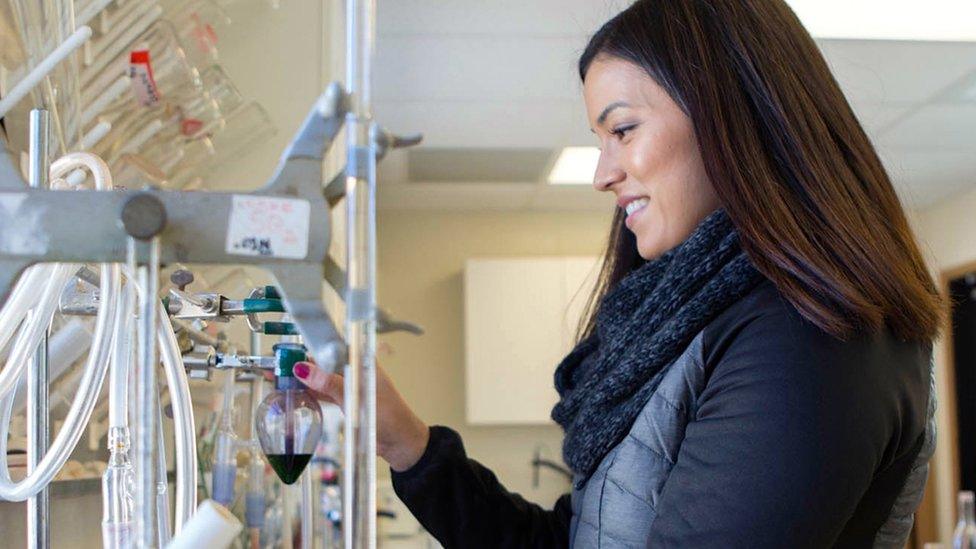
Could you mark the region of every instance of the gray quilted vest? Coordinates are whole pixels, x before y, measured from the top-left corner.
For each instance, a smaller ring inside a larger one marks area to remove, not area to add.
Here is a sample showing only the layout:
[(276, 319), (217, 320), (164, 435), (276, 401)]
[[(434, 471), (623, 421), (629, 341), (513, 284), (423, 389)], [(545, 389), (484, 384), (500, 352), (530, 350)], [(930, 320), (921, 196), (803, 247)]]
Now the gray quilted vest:
[[(669, 367), (658, 389), (652, 395), (625, 439), (607, 454), (588, 480), (576, 479), (572, 496), (573, 516), (570, 527), (570, 548), (615, 548), (646, 547), (659, 499), (677, 458), (687, 424), (692, 421), (698, 398), (705, 386), (705, 378), (702, 343), (705, 335), (702, 331)], [(928, 471), (928, 462), (935, 448), (935, 408), (934, 377), (931, 377), (927, 421), (924, 441), (910, 473), (885, 522), (874, 538), (874, 547), (903, 547), (911, 531), (915, 511), (921, 499)]]

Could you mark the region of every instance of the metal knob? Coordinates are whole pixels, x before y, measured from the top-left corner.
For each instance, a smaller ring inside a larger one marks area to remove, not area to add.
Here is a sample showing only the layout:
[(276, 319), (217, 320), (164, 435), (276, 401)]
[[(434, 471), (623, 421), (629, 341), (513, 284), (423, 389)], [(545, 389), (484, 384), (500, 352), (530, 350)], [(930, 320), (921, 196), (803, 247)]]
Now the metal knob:
[(165, 227), (167, 220), (165, 206), (159, 198), (150, 193), (142, 192), (130, 196), (123, 205), (120, 218), (122, 226), (127, 234), (137, 239), (148, 240), (158, 235)]
[(176, 269), (170, 276), (170, 281), (177, 286), (179, 290), (184, 291), (188, 285), (194, 282), (194, 276), (191, 271), (184, 269)]

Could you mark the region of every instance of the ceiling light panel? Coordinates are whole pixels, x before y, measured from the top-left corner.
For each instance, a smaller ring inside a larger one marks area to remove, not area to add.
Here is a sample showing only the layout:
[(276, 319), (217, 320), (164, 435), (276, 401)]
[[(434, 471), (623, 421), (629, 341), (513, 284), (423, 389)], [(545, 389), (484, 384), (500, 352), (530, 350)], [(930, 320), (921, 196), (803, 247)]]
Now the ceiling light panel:
[(547, 179), (550, 184), (563, 184), (567, 185), (584, 184), (592, 184), (601, 151), (596, 147), (566, 147), (560, 153)]
[(821, 38), (905, 40), (948, 41), (976, 41), (976, 3), (972, 0), (930, 0), (923, 2), (916, 0), (786, 0), (813, 36)]

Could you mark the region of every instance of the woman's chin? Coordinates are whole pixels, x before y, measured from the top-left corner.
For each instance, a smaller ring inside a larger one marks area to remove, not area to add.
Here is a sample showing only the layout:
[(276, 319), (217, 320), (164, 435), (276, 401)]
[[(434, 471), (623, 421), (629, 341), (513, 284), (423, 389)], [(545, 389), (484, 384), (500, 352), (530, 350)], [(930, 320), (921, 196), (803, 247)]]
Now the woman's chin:
[(639, 255), (645, 260), (649, 261), (657, 258), (664, 254), (667, 250), (662, 246), (660, 242), (652, 242), (644, 244), (638, 238), (638, 242), (637, 246)]

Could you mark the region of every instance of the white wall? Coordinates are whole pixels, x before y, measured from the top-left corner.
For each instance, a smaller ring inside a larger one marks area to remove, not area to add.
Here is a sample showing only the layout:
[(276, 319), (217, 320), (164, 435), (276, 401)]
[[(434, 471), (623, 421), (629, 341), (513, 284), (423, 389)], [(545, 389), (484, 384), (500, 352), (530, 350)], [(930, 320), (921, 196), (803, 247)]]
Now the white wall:
[[(465, 420), (463, 268), (466, 259), (476, 257), (525, 257), (598, 255), (602, 250), (610, 224), (609, 214), (589, 213), (381, 211), (378, 217), (378, 300), (380, 305), (398, 317), (421, 324), (427, 331), (421, 338), (399, 333), (380, 337), (381, 346), (390, 349), (378, 359), (418, 415), (428, 423), (446, 425), (460, 431), (469, 455), (492, 469), (507, 488), (549, 508), (570, 486), (554, 473), (542, 470), (540, 488), (533, 488), (530, 462), (537, 444), (546, 447), (545, 457), (561, 462), (562, 431), (554, 424), (535, 426), (469, 426)], [(388, 476), (388, 468), (380, 467), (380, 475)], [(554, 371), (556, 364), (546, 365)]]

